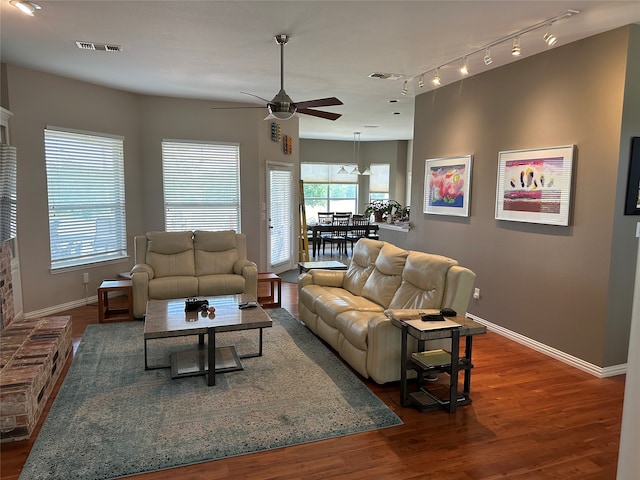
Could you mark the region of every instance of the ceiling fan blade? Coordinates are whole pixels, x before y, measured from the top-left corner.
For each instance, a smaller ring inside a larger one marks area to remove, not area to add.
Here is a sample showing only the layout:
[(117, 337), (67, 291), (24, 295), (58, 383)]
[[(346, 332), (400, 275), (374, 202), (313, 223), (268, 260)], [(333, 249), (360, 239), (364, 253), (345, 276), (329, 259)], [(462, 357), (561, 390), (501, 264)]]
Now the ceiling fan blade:
[(344, 105), (341, 101), (335, 97), (330, 97), (326, 98), (299, 102), (295, 102), (296, 107), (299, 109), (303, 109), (312, 107), (329, 106)]
[(261, 100), (268, 104), (272, 102), (271, 101), (251, 93), (245, 92), (240, 92), (240, 93), (252, 96)]
[(263, 109), (268, 107), (261, 105), (256, 105), (254, 106), (246, 106), (226, 107), (210, 107), (210, 109), (219, 110), (242, 109), (256, 109), (258, 108)]
[(304, 108), (300, 109), (297, 109), (297, 113), (300, 113), (318, 117), (330, 120), (336, 120), (342, 116), (341, 114), (330, 112), (315, 110)]

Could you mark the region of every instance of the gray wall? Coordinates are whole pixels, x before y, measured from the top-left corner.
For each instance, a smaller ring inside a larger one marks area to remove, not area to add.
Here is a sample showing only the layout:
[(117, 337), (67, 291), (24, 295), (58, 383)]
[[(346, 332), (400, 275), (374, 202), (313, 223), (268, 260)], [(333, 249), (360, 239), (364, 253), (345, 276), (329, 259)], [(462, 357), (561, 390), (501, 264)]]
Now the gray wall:
[[(406, 236), (405, 247), (451, 256), (478, 273), (476, 284), (481, 290), (481, 300), (471, 300), (468, 311), (479, 317), (598, 366), (605, 367), (625, 363), (630, 323), (636, 251), (635, 226), (638, 218), (622, 215), (631, 136), (640, 134), (638, 95), (638, 25), (619, 29), (546, 52), (417, 96), (413, 159), (413, 205), (421, 205), (425, 159), (467, 154), (474, 154), (470, 213), (468, 218), (421, 214), (422, 208), (413, 208), (411, 218), (414, 227)], [(576, 144), (572, 211), (569, 228), (494, 220), (498, 151), (555, 146)], [(628, 52), (630, 38), (635, 46)]]
[[(270, 122), (264, 122), (265, 110), (211, 110), (213, 102), (137, 95), (56, 76), (12, 65), (6, 65), (8, 100), (11, 106), (11, 138), (18, 151), (18, 234), (25, 314), (75, 302), (85, 298), (85, 288), (82, 282), (82, 272), (89, 272), (88, 296), (93, 296), (102, 279), (114, 277), (119, 272), (128, 271), (133, 264), (133, 237), (151, 230), (164, 230), (160, 140), (164, 138), (239, 142), (241, 156), (242, 230), (247, 236), (249, 258), (257, 263), (262, 272), (266, 264), (266, 224), (261, 214), (266, 188), (265, 167), (267, 161), (285, 162), (297, 165), (299, 152), (297, 118), (281, 123), (282, 134), (293, 136), (293, 155), (283, 155), (282, 144), (270, 141)], [(47, 191), (44, 151), (44, 129), (46, 125), (120, 135), (124, 136), (128, 244), (129, 262), (88, 267), (56, 274), (50, 273)]]

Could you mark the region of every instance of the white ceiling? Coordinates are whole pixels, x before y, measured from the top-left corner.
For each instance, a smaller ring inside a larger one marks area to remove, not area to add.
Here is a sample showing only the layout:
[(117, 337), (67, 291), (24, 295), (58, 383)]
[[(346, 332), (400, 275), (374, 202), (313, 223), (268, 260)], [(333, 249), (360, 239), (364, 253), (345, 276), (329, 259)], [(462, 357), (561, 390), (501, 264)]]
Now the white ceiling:
[[(43, 7), (33, 18), (22, 14), (6, 0), (1, 0), (0, 61), (137, 93), (201, 99), (203, 108), (209, 109), (220, 101), (249, 104), (256, 103), (242, 90), (271, 100), (280, 85), (280, 52), (272, 37), (281, 32), (292, 36), (285, 50), (285, 90), (295, 102), (336, 95), (345, 105), (321, 109), (344, 114), (336, 122), (300, 114), (300, 134), (301, 138), (353, 139), (353, 132), (362, 131), (361, 140), (412, 139), (414, 94), (433, 88), (429, 80), (421, 90), (413, 80), (406, 96), (401, 95), (403, 80), (369, 79), (372, 72), (398, 73), (407, 79), (570, 9), (581, 11), (578, 15), (556, 22), (552, 28), (560, 40), (555, 47), (631, 23), (640, 23), (640, 1), (399, 1), (169, 1), (33, 0)], [(541, 30), (521, 36), (522, 58), (545, 50)], [(515, 60), (510, 54), (511, 42), (492, 47), (493, 69)], [(122, 45), (123, 52), (85, 51), (76, 48), (75, 41)], [(472, 74), (487, 71), (481, 53), (468, 58)], [(461, 79), (455, 65), (440, 69), (444, 84)]]

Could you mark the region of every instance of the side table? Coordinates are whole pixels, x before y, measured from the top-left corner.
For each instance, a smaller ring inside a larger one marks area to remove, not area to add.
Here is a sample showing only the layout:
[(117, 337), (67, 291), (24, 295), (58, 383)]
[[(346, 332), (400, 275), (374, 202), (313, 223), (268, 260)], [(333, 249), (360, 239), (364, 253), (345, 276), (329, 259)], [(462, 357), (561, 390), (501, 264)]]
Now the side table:
[(269, 293), (265, 296), (260, 296), (258, 293), (258, 303), (264, 308), (281, 308), (281, 278), (276, 274), (269, 272), (258, 273), (258, 290), (260, 290), (260, 283), (268, 283)]
[[(131, 280), (123, 279), (121, 280), (104, 280), (98, 288), (98, 297), (99, 323), (103, 323), (111, 314), (128, 314), (128, 320), (133, 321), (133, 305), (132, 282)], [(125, 292), (128, 298), (128, 308), (109, 308), (109, 292)]]
[[(444, 407), (451, 413), (456, 411), (457, 406), (471, 404), (470, 391), (472, 360), (472, 340), (474, 335), (486, 333), (486, 327), (462, 315), (447, 318), (447, 321), (424, 322), (420, 319), (422, 313), (415, 310), (387, 310), (386, 314), (394, 325), (401, 329), (401, 402), (403, 406), (413, 405), (422, 411), (430, 411)], [(452, 345), (448, 364), (442, 365), (426, 366), (417, 361), (413, 360), (408, 351), (408, 337), (412, 337), (418, 340), (418, 351), (423, 352), (427, 341), (451, 338)], [(450, 380), (447, 398), (440, 397), (436, 399), (423, 385), (424, 374), (437, 372), (444, 372), (449, 374)], [(416, 370), (418, 379), (418, 390), (414, 392), (408, 392), (408, 370)], [(465, 336), (465, 349), (463, 357), (459, 355), (459, 338)], [(464, 372), (462, 391), (458, 390), (458, 372)]]

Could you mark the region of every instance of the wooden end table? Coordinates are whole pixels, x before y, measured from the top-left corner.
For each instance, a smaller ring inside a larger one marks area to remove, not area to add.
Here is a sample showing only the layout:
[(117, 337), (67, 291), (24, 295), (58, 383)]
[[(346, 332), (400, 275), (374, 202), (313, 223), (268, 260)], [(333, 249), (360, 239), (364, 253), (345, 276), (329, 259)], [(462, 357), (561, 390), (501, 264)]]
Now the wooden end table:
[(263, 308), (281, 308), (281, 278), (276, 274), (269, 272), (262, 273), (258, 273), (258, 290), (261, 283), (268, 283), (269, 294), (265, 296), (258, 296), (258, 301)]
[[(110, 315), (127, 314), (127, 318), (129, 321), (133, 321), (133, 305), (132, 280), (122, 279), (117, 280), (104, 280), (98, 288), (98, 295), (99, 323), (103, 323)], [(110, 292), (124, 292), (128, 297), (128, 308), (109, 308), (109, 298), (108, 296)]]

